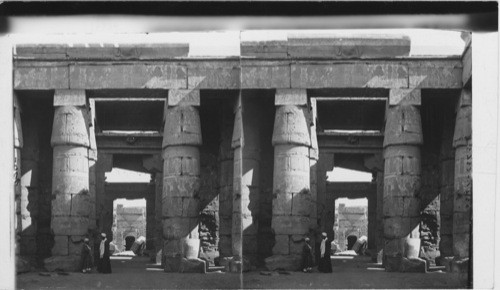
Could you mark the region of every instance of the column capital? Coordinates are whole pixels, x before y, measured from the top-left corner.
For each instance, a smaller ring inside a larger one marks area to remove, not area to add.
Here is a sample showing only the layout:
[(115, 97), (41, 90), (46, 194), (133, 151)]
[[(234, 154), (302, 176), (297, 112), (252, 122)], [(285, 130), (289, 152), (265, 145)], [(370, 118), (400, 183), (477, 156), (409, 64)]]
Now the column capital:
[(307, 104), (307, 91), (304, 89), (278, 89), (276, 90), (275, 101), (275, 105), (278, 106), (289, 105), (306, 106)]
[(408, 89), (396, 88), (395, 89), (391, 89), (389, 92), (389, 106), (407, 105), (411, 105), (420, 106), (421, 104), (421, 90), (412, 88)]
[(55, 90), (53, 106), (87, 106), (85, 90), (76, 90), (62, 89), (60, 90)]
[(388, 107), (386, 110), (386, 120), (383, 146), (385, 147), (393, 145), (421, 145), (423, 142), (423, 138), (421, 120), (420, 112), (418, 107), (410, 105), (397, 105), (399, 106)]
[(198, 90), (181, 89), (179, 90), (169, 90), (168, 95), (167, 105), (170, 106), (200, 106), (200, 91)]

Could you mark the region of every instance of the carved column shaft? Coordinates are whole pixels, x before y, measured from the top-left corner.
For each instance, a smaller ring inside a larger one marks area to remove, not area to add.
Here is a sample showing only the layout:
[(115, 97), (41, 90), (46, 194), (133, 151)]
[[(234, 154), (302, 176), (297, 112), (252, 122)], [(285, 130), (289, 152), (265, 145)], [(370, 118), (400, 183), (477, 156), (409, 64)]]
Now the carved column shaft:
[(82, 238), (88, 234), (90, 214), (89, 175), (88, 151), (90, 144), (89, 140), (88, 113), (87, 103), (84, 90), (56, 90), (54, 98), (55, 113), (51, 141), (53, 148), (52, 212), (51, 227), (54, 237), (54, 245), (52, 249), (52, 258), (46, 259), (44, 266), (50, 270), (55, 267), (71, 271), (78, 269)]
[[(390, 92), (389, 103), (386, 113), (386, 121), (384, 139), (384, 192), (383, 199), (384, 233), (385, 244), (384, 251), (385, 267), (387, 271), (401, 271), (403, 259), (408, 258), (408, 242), (419, 243), (420, 203), (418, 196), (420, 185), (421, 160), (420, 155), (420, 146), (423, 142), (420, 112), (417, 106), (420, 105), (420, 90), (410, 89), (397, 89)], [(412, 258), (418, 258), (418, 248), (416, 257)]]
[(164, 161), (163, 176), (162, 210), (163, 226), (163, 237), (164, 241), (163, 252), (165, 259), (165, 272), (178, 272), (180, 264), (179, 255), (183, 256), (182, 242), (186, 239), (198, 239), (199, 210), (200, 158), (199, 147), (202, 143), (200, 120), (198, 109), (200, 98), (199, 91), (180, 90), (176, 91), (170, 90), (165, 112), (165, 123), (163, 139), (163, 152), (162, 156)]
[(469, 243), (471, 238), (472, 214), (472, 130), (471, 126), (472, 114), (472, 98), (470, 90), (464, 89), (460, 97), (458, 107), (453, 140), (453, 146), (455, 150), (454, 203), (453, 216), (453, 251), (455, 259), (464, 260), (468, 260), (469, 256)]

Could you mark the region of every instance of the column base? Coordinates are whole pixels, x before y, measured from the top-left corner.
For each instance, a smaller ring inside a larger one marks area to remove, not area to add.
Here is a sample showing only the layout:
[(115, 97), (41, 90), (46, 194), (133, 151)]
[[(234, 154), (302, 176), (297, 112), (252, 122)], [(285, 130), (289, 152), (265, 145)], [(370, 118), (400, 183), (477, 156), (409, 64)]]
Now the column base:
[(253, 270), (255, 268), (250, 261), (250, 260), (245, 257), (242, 258), (238, 256), (234, 256), (232, 257), (224, 257), (220, 259), (220, 266), (224, 266), (225, 268), (225, 272), (232, 273), (238, 273), (247, 272)]
[(453, 261), (454, 257), (452, 256), (448, 256), (444, 257), (440, 257), (436, 258), (436, 265), (439, 266), (444, 266), (446, 272), (451, 272), (451, 262)]
[(50, 257), (44, 260), (44, 266), (47, 271), (51, 272), (55, 271), (74, 272), (79, 271), (81, 257), (76, 255), (72, 255), (68, 256), (56, 256)]
[(468, 274), (469, 270), (469, 258), (454, 258), (451, 262), (450, 264), (451, 272), (455, 273)]
[(279, 270), (296, 271), (300, 270), (302, 261), (302, 257), (299, 255), (274, 255), (265, 259), (265, 264), (266, 268), (270, 271)]
[(391, 257), (393, 256), (386, 256), (384, 265), (386, 272), (412, 272), (427, 273), (427, 263), (425, 260), (418, 258), (406, 258), (399, 256)]

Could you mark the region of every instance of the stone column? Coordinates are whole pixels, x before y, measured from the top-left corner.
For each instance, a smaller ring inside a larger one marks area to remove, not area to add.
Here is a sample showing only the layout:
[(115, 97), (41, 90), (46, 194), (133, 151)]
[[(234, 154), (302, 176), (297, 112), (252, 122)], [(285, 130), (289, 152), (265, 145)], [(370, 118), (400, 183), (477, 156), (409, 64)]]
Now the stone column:
[(19, 256), (20, 252), (20, 236), (23, 227), (22, 224), (23, 219), (22, 218), (22, 191), (21, 178), (22, 174), (21, 167), (21, 151), (23, 147), (23, 135), (21, 121), (21, 108), (17, 97), (14, 93), (13, 103), (14, 127), (14, 184), (15, 206), (15, 220), (16, 256)]
[[(412, 89), (392, 89), (390, 93), (388, 107), (386, 113), (386, 119), (384, 141), (384, 195), (383, 199), (384, 231), (385, 246), (384, 251), (385, 267), (386, 271), (407, 271), (406, 266), (410, 263), (409, 257), (425, 271), (425, 261), (418, 260), (420, 212), (420, 200), (418, 196), (420, 185), (420, 171), (421, 165), (420, 146), (423, 142), (419, 108), (420, 102), (420, 90)], [(415, 246), (416, 256), (409, 252), (410, 246)]]
[(90, 145), (89, 140), (89, 130), (87, 120), (87, 102), (84, 90), (56, 90), (54, 98), (55, 113), (51, 141), (53, 148), (53, 176), (52, 187), (53, 191), (51, 227), (54, 237), (54, 245), (52, 249), (52, 257), (45, 260), (45, 268), (50, 271), (61, 269), (68, 271), (75, 271), (79, 268), (81, 242), (84, 236), (88, 234), (90, 213), (89, 202), (89, 174), (88, 151)]
[(164, 271), (169, 272), (179, 272), (182, 254), (182, 244), (184, 239), (199, 239), (198, 229), (199, 217), (200, 156), (198, 145), (202, 145), (202, 141), (199, 112), (196, 106), (200, 106), (200, 92), (196, 90), (170, 90), (165, 112), (165, 123), (163, 139), (163, 157), (164, 161), (163, 178), (162, 212), (163, 222), (163, 237), (164, 241), (163, 252), (165, 259)]
[(25, 111), (23, 118), (23, 131), (24, 135), (23, 142), (23, 147), (21, 151), (22, 158), (21, 163), (21, 171), (22, 173), (20, 182), (21, 186), (21, 191), (20, 208), (21, 212), (20, 245), (20, 253), (23, 258), (28, 258), (33, 265), (36, 261), (37, 246), (36, 237), (38, 229), (39, 197), (39, 149), (40, 145), (39, 138), (40, 125), (41, 119), (37, 114)]
[(381, 252), (383, 251), (385, 242), (384, 241), (384, 221), (383, 208), (384, 186), (384, 171), (382, 167), (382, 171), (377, 171), (376, 176), (376, 181), (377, 193), (376, 191), (377, 199), (377, 211), (376, 215), (377, 225), (376, 246), (377, 250), (376, 255), (376, 262), (380, 264), (383, 263), (383, 256)]
[(439, 244), (440, 258), (436, 259), (437, 264), (447, 266), (449, 271), (450, 262), (453, 258), (453, 216), (454, 182), (455, 158), (454, 154), (453, 141), (454, 126), (455, 122), (454, 117), (454, 111), (448, 110), (442, 113), (446, 115), (443, 118), (444, 123), (442, 132), (440, 155), (440, 170), (441, 174), (440, 185), (440, 240)]
[[(373, 183), (373, 189), (368, 194), (368, 248), (371, 253), (376, 252), (376, 244), (377, 222), (377, 192), (376, 183)], [(376, 256), (372, 256), (372, 260), (376, 260)]]
[(313, 229), (313, 233), (309, 235), (311, 245), (314, 253), (316, 249), (316, 240), (319, 235), (320, 230), (320, 226), (318, 223), (318, 187), (318, 175), (317, 175), (319, 155), (319, 148), (317, 140), (316, 128), (317, 114), (317, 104), (316, 99), (310, 98), (310, 115), (309, 125), (311, 141), (311, 147), (309, 151), (310, 182), (311, 204), (310, 229)]
[(234, 114), (229, 114), (227, 110), (223, 110), (220, 116), (221, 138), (219, 149), (219, 232), (219, 252), (221, 264), (225, 266), (224, 262), (224, 258), (228, 258), (232, 256), (232, 235), (231, 237), (232, 225), (233, 199), (233, 157), (234, 153), (232, 149), (231, 149), (234, 118)]
[(470, 89), (463, 89), (458, 104), (453, 143), (455, 150), (455, 165), (454, 188), (453, 227), (453, 246), (454, 260), (452, 264), (452, 272), (468, 273), (469, 264), (470, 244), (472, 229), (472, 128), (471, 124), (472, 116), (472, 97)]
[(163, 173), (158, 171), (155, 175), (155, 260), (156, 264), (160, 264), (164, 267), (164, 264), (162, 260), (162, 256), (159, 255), (162, 250), (163, 244), (163, 238), (162, 215), (162, 204), (163, 182)]
[(230, 272), (240, 272), (247, 269), (242, 268), (250, 266), (237, 261), (243, 261), (243, 255), (250, 262), (254, 264), (257, 262), (257, 242), (259, 201), (260, 189), (259, 185), (260, 159), (259, 108), (249, 98), (239, 95), (235, 110), (236, 111), (232, 141), (232, 148), (234, 151), (233, 180), (233, 196), (232, 235), (232, 248), (233, 260), (230, 264)]
[(311, 145), (308, 120), (307, 95), (305, 90), (295, 90), (285, 89), (276, 91), (275, 105), (277, 105), (272, 142), (275, 149), (274, 158), (273, 191), (273, 210), (272, 225), (275, 235), (275, 245), (273, 249), (273, 256), (265, 259), (266, 265), (270, 270), (281, 268), (288, 270), (296, 270), (300, 268), (301, 260), (300, 248), (295, 245), (309, 233), (311, 210), (310, 175), (309, 150)]
[(327, 172), (333, 170), (334, 162), (334, 154), (319, 152), (319, 159), (317, 163), (317, 217), (320, 222), (320, 232), (326, 232), (332, 240), (334, 236), (333, 230), (329, 225), (333, 226), (335, 215), (335, 199), (333, 199), (333, 205), (332, 202), (333, 195), (330, 197), (326, 196), (329, 194), (326, 191), (327, 176)]
[(89, 134), (90, 147), (88, 150), (89, 174), (89, 200), (90, 212), (89, 219), (90, 245), (94, 247), (94, 242), (97, 238), (99, 233), (97, 226), (96, 219), (96, 191), (97, 177), (96, 164), (98, 155), (97, 152), (97, 147), (95, 131), (96, 130), (95, 117), (95, 99), (89, 99), (89, 112), (88, 116)]

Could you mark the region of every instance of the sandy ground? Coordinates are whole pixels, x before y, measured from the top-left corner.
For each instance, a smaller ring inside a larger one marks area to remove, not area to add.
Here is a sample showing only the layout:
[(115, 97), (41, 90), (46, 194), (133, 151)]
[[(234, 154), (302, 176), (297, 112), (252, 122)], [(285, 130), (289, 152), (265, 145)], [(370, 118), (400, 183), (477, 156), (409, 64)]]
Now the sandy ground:
[(112, 264), (113, 274), (97, 274), (69, 273), (69, 275), (58, 275), (54, 273), (50, 276), (40, 276), (38, 272), (17, 275), (17, 289), (24, 289), (181, 289), (234, 289), (238, 288), (279, 289), (341, 289), (358, 288), (371, 289), (375, 288), (390, 289), (413, 288), (463, 288), (457, 275), (439, 272), (423, 273), (387, 273), (379, 266), (370, 262), (368, 257), (336, 257), (332, 258), (333, 270), (332, 274), (292, 272), (288, 275), (264, 276), (258, 271), (250, 272), (243, 275), (215, 272), (204, 274), (193, 274), (165, 273), (155, 265), (148, 264), (148, 258), (142, 257), (113, 257)]

